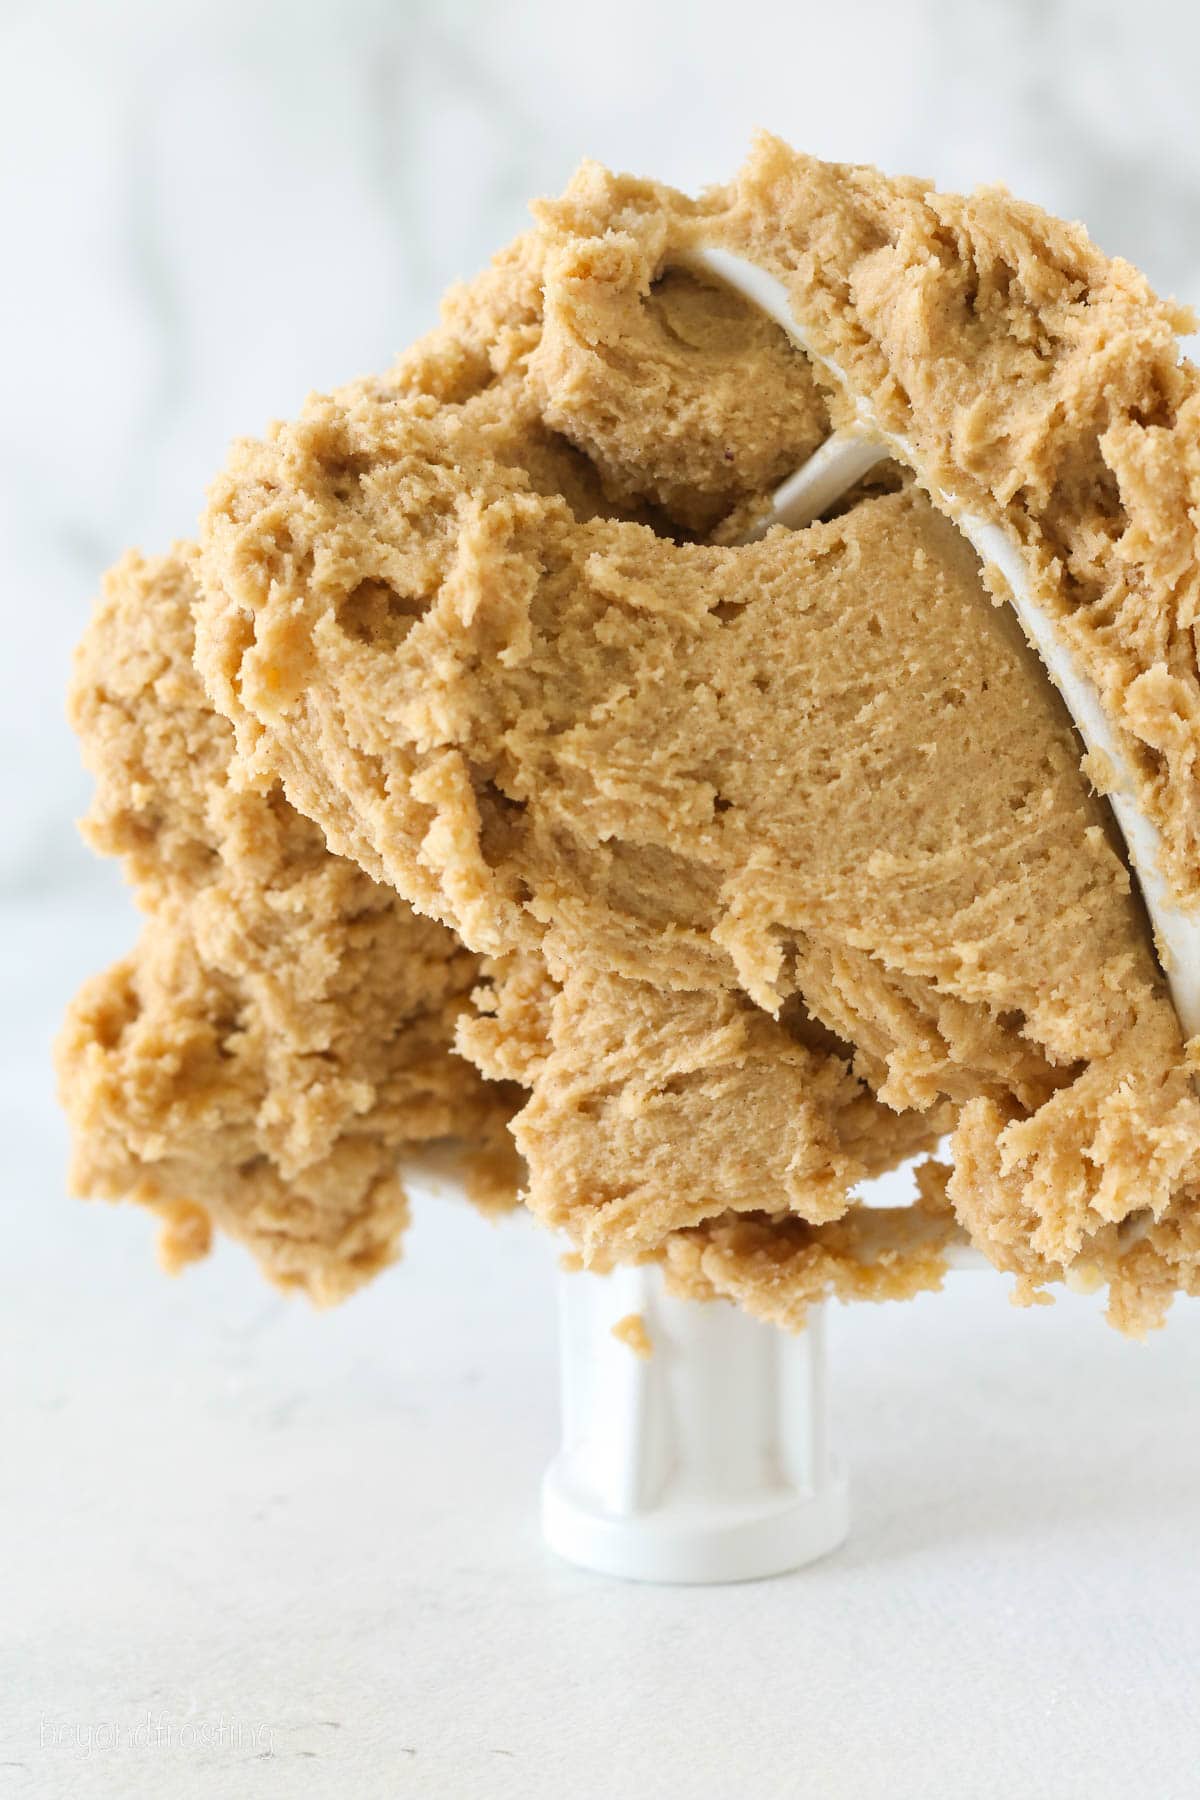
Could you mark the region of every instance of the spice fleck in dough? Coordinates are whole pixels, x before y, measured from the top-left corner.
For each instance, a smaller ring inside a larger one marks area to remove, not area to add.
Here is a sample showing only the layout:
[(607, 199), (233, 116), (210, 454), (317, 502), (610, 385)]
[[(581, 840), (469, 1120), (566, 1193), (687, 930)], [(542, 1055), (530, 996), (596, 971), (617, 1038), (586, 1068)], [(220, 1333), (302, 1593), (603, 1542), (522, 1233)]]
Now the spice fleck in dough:
[(455, 1024), (476, 973), (475, 960), (436, 922), (418, 919), (398, 895), (327, 851), (319, 829), (288, 806), (277, 786), (263, 793), (241, 791), (228, 780), (233, 733), (208, 704), (191, 662), (193, 585), (182, 550), (155, 561), (130, 556), (111, 574), (78, 658), (71, 710), (98, 788), (86, 831), (95, 848), (121, 857), (148, 918), (136, 951), (84, 986), (58, 1044), (61, 1086), (75, 1135), (73, 1183), (83, 1194), (143, 1200), (160, 1214), (164, 1258), (171, 1267), (206, 1251), (213, 1222), (250, 1247), (270, 1277), (322, 1301), (338, 1299), (393, 1258), (409, 1210), (397, 1163), (404, 1150), (455, 1133), (474, 1141), (480, 1197), (501, 1201), (515, 1186), (511, 1152), (505, 1153), (506, 1100), (450, 1050)]
[[(1200, 1101), (1139, 903), (1066, 713), (972, 552), (934, 503), (943, 491), (1020, 537), (1034, 584), (1114, 719), (1179, 899), (1200, 896), (1195, 761), (1199, 385), (1175, 344), (1186, 317), (1072, 228), (996, 191), (965, 198), (802, 157), (765, 138), (736, 182), (696, 200), (590, 166), (477, 281), (449, 296), (440, 327), (383, 376), (310, 401), (297, 421), (237, 447), (212, 493), (197, 557), (196, 659), (214, 704), (233, 724), (241, 780), (282, 790), (331, 846), (484, 958), (455, 1041), (484, 1074), (523, 1093), (511, 1129), (528, 1168), (526, 1200), (594, 1265), (657, 1255), (683, 1292), (724, 1295), (790, 1325), (823, 1293), (880, 1298), (938, 1284), (949, 1235), (964, 1228), (1027, 1297), (1066, 1274), (1109, 1282), (1113, 1320), (1134, 1332), (1160, 1320), (1173, 1292), (1200, 1289)], [(740, 543), (776, 485), (844, 418), (856, 395), (916, 450), (917, 472), (882, 467), (822, 522)], [(745, 254), (784, 282), (816, 345), (848, 372), (849, 397), (764, 317), (682, 266), (701, 243)], [(950, 1133), (949, 1165), (923, 1164), (914, 1207), (877, 1214), (854, 1203), (856, 1185)]]

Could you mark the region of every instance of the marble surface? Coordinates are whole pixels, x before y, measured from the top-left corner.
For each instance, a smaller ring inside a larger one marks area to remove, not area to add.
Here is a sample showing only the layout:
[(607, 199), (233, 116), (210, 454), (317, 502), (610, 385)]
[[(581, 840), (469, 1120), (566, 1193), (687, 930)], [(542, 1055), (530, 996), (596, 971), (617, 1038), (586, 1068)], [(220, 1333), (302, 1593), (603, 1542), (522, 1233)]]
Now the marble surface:
[(1, 289), (0, 580), (7, 653), (0, 659), (0, 1029), (7, 1235), (0, 1265), (0, 1793), (51, 1795), (795, 1795), (1193, 1795), (1200, 1761), (1196, 1714), (1199, 1306), (1143, 1350), (1115, 1340), (1088, 1301), (1020, 1315), (986, 1276), (902, 1312), (864, 1310), (835, 1321), (838, 1411), (858, 1509), (852, 1543), (823, 1567), (785, 1581), (711, 1593), (621, 1588), (556, 1565), (535, 1536), (534, 1489), (555, 1434), (550, 1251), (529, 1229), (491, 1232), (451, 1207), (425, 1210), (404, 1267), (328, 1318), (272, 1297), (232, 1250), (174, 1285), (156, 1276), (141, 1216), (67, 1202), (47, 1046), (73, 983), (129, 943), (134, 924), (114, 873), (87, 858), (70, 828), (87, 792), (60, 710), (65, 667), (102, 568), (128, 542), (153, 550), (188, 532), (229, 437), (294, 409), (305, 392), (379, 365), (434, 317), (438, 293), (521, 227), (527, 196), (559, 188), (584, 153), (694, 187), (727, 175), (759, 123), (814, 151), (925, 172), (950, 185), (997, 179), (1074, 217), (1181, 297), (1200, 299), (1200, 136), (1194, 127), (1200, 10), (1156, 0), (1134, 8), (1072, 0), (900, 0), (843, 6), (611, 1), (603, 10), (468, 0), (45, 2), (0, 9), (0, 184), (8, 259)]

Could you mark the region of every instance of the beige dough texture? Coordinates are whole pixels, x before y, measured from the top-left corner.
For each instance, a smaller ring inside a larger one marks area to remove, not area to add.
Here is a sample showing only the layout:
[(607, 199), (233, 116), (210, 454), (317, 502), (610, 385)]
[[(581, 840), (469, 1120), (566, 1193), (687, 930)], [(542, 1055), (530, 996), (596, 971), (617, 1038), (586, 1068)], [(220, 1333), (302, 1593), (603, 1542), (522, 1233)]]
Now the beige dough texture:
[[(936, 505), (943, 492), (1020, 538), (1036, 592), (1103, 698), (1181, 903), (1200, 902), (1196, 773), (1200, 383), (1176, 343), (1189, 318), (1071, 227), (996, 190), (959, 198), (867, 169), (822, 164), (763, 138), (737, 181), (697, 200), (589, 165), (481, 277), (447, 296), (441, 326), (382, 375), (308, 402), (297, 420), (237, 446), (211, 493), (194, 558), (195, 667), (233, 736), (221, 738), (221, 791), (318, 827), (322, 869), (351, 870), (470, 973), (440, 1011), (442, 1067), (478, 1069), (511, 1119), (526, 1203), (592, 1266), (657, 1257), (681, 1291), (726, 1297), (790, 1326), (815, 1299), (899, 1297), (940, 1283), (948, 1244), (968, 1237), (1032, 1299), (1057, 1280), (1108, 1283), (1112, 1321), (1134, 1333), (1160, 1322), (1174, 1293), (1200, 1291), (1200, 1101), (1138, 896), (1070, 720), (1013, 618), (1000, 585)], [(916, 471), (887, 463), (814, 525), (745, 542), (773, 492), (858, 402), (913, 447)], [(744, 254), (783, 282), (819, 350), (847, 372), (848, 394), (754, 307), (685, 266), (698, 245)], [(855, 1198), (863, 1180), (944, 1144), (944, 1159), (920, 1164), (911, 1208), (872, 1209)], [(196, 882), (152, 912), (165, 968), (195, 926)], [(479, 1092), (463, 1086), (446, 1103), (468, 1140)], [(182, 632), (167, 656), (176, 679), (192, 679)], [(165, 1014), (183, 1016), (166, 977), (154, 976)], [(272, 883), (256, 868), (245, 880), (259, 907)], [(224, 894), (207, 907), (206, 969)]]
[(74, 1133), (73, 1185), (83, 1194), (140, 1200), (160, 1214), (162, 1257), (171, 1268), (206, 1251), (214, 1224), (248, 1246), (270, 1278), (322, 1302), (339, 1299), (393, 1258), (409, 1212), (398, 1159), (429, 1141), (457, 1134), (471, 1144), (470, 1176), (480, 1200), (498, 1205), (515, 1197), (515, 1163), (504, 1126), (514, 1097), (484, 1082), (451, 1050), (454, 1028), (476, 976), (476, 961), (444, 927), (415, 915), (398, 894), (327, 851), (319, 829), (289, 806), (278, 788), (241, 792), (228, 779), (233, 732), (208, 703), (191, 661), (193, 584), (183, 546), (162, 559), (127, 558), (112, 572), (77, 658), (70, 709), (98, 787), (85, 832), (97, 850), (121, 857), (147, 919), (136, 951), (84, 986), (57, 1046), (61, 1088)]

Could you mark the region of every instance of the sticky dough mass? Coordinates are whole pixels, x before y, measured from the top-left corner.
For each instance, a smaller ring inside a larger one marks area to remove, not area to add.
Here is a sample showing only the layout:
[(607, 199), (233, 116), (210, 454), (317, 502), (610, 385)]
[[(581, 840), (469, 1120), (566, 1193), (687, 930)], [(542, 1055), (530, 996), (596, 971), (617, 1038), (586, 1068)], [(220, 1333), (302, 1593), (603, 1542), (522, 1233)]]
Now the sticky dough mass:
[(250, 1248), (269, 1277), (320, 1302), (340, 1299), (395, 1256), (408, 1213), (399, 1156), (455, 1132), (468, 1141), (468, 1186), (483, 1205), (502, 1206), (515, 1198), (516, 1167), (504, 1127), (516, 1094), (484, 1083), (451, 1049), (455, 1026), (477, 975), (477, 962), (442, 925), (417, 917), (398, 894), (327, 851), (320, 830), (288, 805), (277, 785), (253, 793), (231, 783), (232, 731), (209, 704), (191, 661), (194, 588), (185, 545), (163, 558), (128, 557), (112, 572), (78, 655), (70, 709), (98, 787), (85, 830), (94, 848), (121, 858), (147, 920), (135, 951), (84, 985), (57, 1044), (60, 1084), (74, 1134), (73, 1184), (87, 1195), (137, 1198), (160, 1216), (162, 1258), (172, 1268), (206, 1252), (214, 1224)]
[[(480, 279), (448, 296), (442, 326), (385, 375), (308, 403), (298, 420), (237, 448), (212, 493), (198, 552), (195, 659), (215, 708), (233, 724), (237, 782), (319, 825), (332, 861), (409, 903), (471, 953), (475, 1001), (454, 1014), (458, 1053), (511, 1097), (527, 1203), (593, 1263), (656, 1255), (687, 1292), (726, 1295), (787, 1324), (823, 1293), (880, 1298), (938, 1284), (946, 1242), (964, 1229), (1028, 1296), (1068, 1272), (1109, 1282), (1115, 1322), (1140, 1331), (1200, 1279), (1200, 1107), (1141, 909), (1066, 713), (972, 553), (908, 471), (889, 464), (813, 527), (740, 544), (770, 494), (846, 414), (847, 396), (747, 303), (679, 266), (700, 240), (746, 253), (784, 279), (883, 420), (919, 446), (922, 478), (1015, 529), (1129, 743), (1145, 806), (1162, 828), (1177, 892), (1194, 886), (1192, 525), (1194, 375), (1175, 362), (1176, 314), (1080, 233), (1000, 194), (963, 199), (798, 157), (766, 139), (736, 184), (697, 201), (590, 167)], [(949, 1135), (948, 1162), (922, 1165), (914, 1207), (880, 1212), (854, 1204), (857, 1185)]]

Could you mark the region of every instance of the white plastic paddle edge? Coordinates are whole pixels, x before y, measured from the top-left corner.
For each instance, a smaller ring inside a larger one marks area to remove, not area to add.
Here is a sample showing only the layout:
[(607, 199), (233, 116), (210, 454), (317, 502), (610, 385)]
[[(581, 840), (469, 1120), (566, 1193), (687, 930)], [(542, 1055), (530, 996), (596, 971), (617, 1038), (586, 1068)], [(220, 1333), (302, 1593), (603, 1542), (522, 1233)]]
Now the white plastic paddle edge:
[[(1163, 970), (1185, 1039), (1200, 1034), (1200, 916), (1176, 906), (1162, 873), (1161, 834), (1137, 807), (1135, 779), (1095, 686), (1081, 670), (1050, 615), (1038, 604), (1018, 541), (1010, 532), (969, 512), (951, 495), (939, 490), (936, 498), (984, 562), (997, 568), (1008, 586), (1019, 621), (1071, 715), (1087, 750), (1095, 753), (1116, 775), (1115, 789), (1108, 796), (1148, 913)], [(776, 492), (774, 515), (765, 522), (798, 525), (818, 516), (832, 501), (877, 460), (890, 455), (917, 470), (917, 458), (907, 440), (886, 430), (865, 401), (855, 395), (856, 427), (836, 434)], [(814, 347), (781, 282), (749, 260), (718, 247), (700, 247), (679, 256), (679, 262), (724, 282), (776, 321), (808, 356), (825, 368), (849, 395), (849, 383), (837, 364)]]

